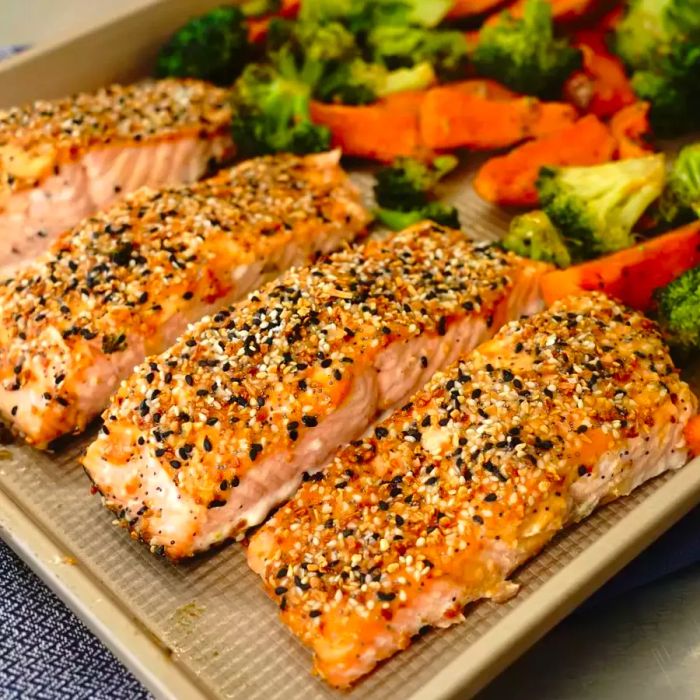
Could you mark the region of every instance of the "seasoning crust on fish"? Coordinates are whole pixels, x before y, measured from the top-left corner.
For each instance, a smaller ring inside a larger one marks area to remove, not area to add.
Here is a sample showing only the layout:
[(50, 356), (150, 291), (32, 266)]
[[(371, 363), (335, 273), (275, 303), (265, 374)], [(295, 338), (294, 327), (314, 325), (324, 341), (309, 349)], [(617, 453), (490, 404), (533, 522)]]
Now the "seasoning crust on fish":
[(0, 282), (0, 413), (33, 445), (44, 446), (63, 434), (81, 431), (104, 407), (121, 380), (149, 354), (162, 352), (194, 321), (242, 296), (291, 265), (307, 263), (316, 253), (327, 253), (364, 231), (368, 216), (355, 187), (338, 165), (338, 153), (303, 156), (274, 156), (247, 161), (207, 181), (155, 191), (145, 188), (82, 223), (58, 240), (46, 257), (9, 280)]
[(597, 294), (565, 299), (531, 318), (506, 325), (497, 336), (435, 378), (406, 406), (375, 428), (373, 435), (342, 450), (327, 471), (305, 485), (253, 536), (248, 553), (249, 564), (263, 577), (267, 591), (278, 604), (283, 621), (315, 652), (315, 670), (333, 685), (346, 686), (371, 670), (377, 663), (409, 645), (412, 637), (430, 626), (445, 627), (462, 620), (463, 605), (482, 598), (505, 599), (518, 589), (506, 578), (566, 526), (587, 516), (595, 507), (629, 493), (649, 478), (684, 465), (689, 457), (682, 429), (696, 409), (696, 399), (678, 375), (653, 322)]
[(105, 428), (89, 449), (83, 464), (107, 503), (150, 548), (175, 559), (194, 554), (260, 523), (272, 508), (293, 493), (304, 475), (321, 467), (338, 446), (361, 435), (380, 412), (399, 404), (439, 369), (488, 336), (506, 320), (538, 308), (537, 277), (546, 268), (493, 247), (476, 246), (461, 232), (421, 223), (405, 231), (334, 254), (327, 262), (290, 272), (237, 305), (197, 324), (168, 351), (145, 362), (120, 388), (103, 417)]
[(217, 161), (231, 154), (232, 146), (228, 127), (231, 117), (226, 91), (199, 81), (169, 79), (126, 85), (112, 85), (98, 91), (55, 100), (40, 100), (28, 105), (0, 111), (0, 273), (9, 274), (46, 250), (57, 235), (121, 196), (145, 185), (154, 186), (191, 182), (203, 175), (210, 161)]

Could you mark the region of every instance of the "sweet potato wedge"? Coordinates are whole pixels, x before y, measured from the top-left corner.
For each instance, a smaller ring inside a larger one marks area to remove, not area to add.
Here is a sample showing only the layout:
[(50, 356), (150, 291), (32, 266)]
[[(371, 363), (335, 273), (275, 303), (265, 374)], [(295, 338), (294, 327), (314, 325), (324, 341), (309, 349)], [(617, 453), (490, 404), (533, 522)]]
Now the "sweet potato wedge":
[(527, 139), (557, 130), (574, 122), (577, 113), (571, 106), (563, 103), (547, 103), (528, 97), (516, 97), (506, 100), (506, 89), (501, 86), (486, 88), (486, 95), (474, 90), (465, 89), (464, 83), (429, 89), (420, 107), (420, 136), (425, 146), (434, 150), (461, 148), (484, 150), (501, 148), (513, 145)]
[(690, 419), (685, 428), (684, 433), (687, 445), (694, 456), (700, 456), (700, 416), (695, 416)]
[(453, 19), (478, 16), (487, 13), (492, 12), (500, 6), (504, 4), (504, 0), (455, 0), (450, 10), (447, 15), (447, 18)]
[(616, 143), (607, 126), (594, 116), (590, 115), (562, 129), (517, 147), (505, 155), (492, 158), (483, 165), (475, 177), (474, 186), (478, 194), (487, 201), (499, 204), (521, 206), (536, 205), (538, 200), (535, 183), (541, 167), (545, 165), (592, 165), (606, 162), (612, 159), (616, 148)]
[(549, 304), (565, 296), (593, 290), (602, 291), (631, 307), (644, 311), (651, 307), (654, 290), (667, 284), (682, 273), (700, 264), (700, 220), (688, 225), (613, 254), (563, 270), (554, 271), (543, 276), (540, 283), (543, 299)]
[(617, 157), (621, 159), (642, 157), (654, 152), (653, 148), (648, 144), (647, 138), (652, 130), (648, 120), (649, 104), (645, 102), (635, 102), (614, 114), (610, 122), (610, 129), (617, 143)]
[(311, 107), (311, 118), (315, 123), (327, 126), (331, 131), (333, 147), (340, 147), (345, 155), (365, 158), (386, 162), (392, 161), (396, 156), (409, 156), (422, 157), (427, 154), (421, 142), (419, 130), (419, 109), (426, 93), (411, 92), (396, 95), (371, 105), (353, 106), (312, 102)]
[(577, 43), (583, 54), (583, 68), (568, 78), (564, 86), (564, 96), (581, 111), (601, 117), (608, 117), (628, 105), (634, 103), (636, 97), (621, 61), (604, 48), (604, 44), (597, 42), (595, 35), (589, 43)]

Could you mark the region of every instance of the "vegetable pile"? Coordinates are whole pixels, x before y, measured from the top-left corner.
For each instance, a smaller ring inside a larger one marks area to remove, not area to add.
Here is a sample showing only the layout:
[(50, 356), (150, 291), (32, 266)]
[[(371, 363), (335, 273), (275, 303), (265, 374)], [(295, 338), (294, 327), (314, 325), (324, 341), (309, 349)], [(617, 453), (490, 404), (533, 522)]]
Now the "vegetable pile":
[[(248, 0), (238, 7), (222, 7), (191, 20), (166, 43), (156, 61), (156, 75), (198, 78), (231, 87), (232, 133), (240, 157), (280, 152), (309, 153), (340, 147), (345, 156), (378, 161), (375, 190), (377, 222), (397, 230), (426, 217), (458, 228), (456, 207), (439, 200), (442, 179), (459, 166), (459, 153), (502, 150), (485, 160), (471, 183), (479, 196), (491, 205), (520, 207), (500, 245), (517, 253), (561, 268), (543, 286), (550, 298), (556, 289), (599, 288), (656, 314), (672, 342), (687, 349), (700, 349), (700, 272), (694, 266), (700, 264), (700, 143), (687, 145), (669, 160), (656, 151), (658, 138), (700, 133), (700, 3), (696, 0)], [(678, 232), (650, 237), (686, 223)]]

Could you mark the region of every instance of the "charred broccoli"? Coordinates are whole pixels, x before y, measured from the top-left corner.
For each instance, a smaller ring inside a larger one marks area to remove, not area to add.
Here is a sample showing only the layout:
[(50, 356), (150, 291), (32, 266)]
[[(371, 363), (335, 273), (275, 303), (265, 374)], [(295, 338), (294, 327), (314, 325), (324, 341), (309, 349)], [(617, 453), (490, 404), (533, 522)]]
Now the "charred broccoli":
[(423, 220), (431, 220), (439, 224), (452, 228), (460, 228), (458, 212), (454, 206), (441, 202), (435, 201), (418, 208), (409, 211), (381, 208), (377, 210), (376, 214), (379, 221), (392, 230), (401, 230)]
[(267, 57), (271, 64), (287, 77), (292, 78), (307, 85), (313, 90), (327, 77), (347, 62), (360, 54), (353, 35), (342, 25), (336, 22), (331, 22), (321, 25), (304, 22), (297, 22), (276, 18), (269, 23), (266, 49)]
[(696, 43), (700, 36), (700, 5), (694, 0), (631, 0), (625, 15), (616, 28), (614, 39), (614, 47), (617, 53), (631, 69), (656, 69), (660, 60), (669, 54), (673, 48), (690, 41)]
[(665, 159), (662, 153), (641, 158), (630, 159), (585, 167), (543, 167), (536, 182), (541, 205), (553, 223), (563, 233), (574, 259), (585, 259), (624, 248), (634, 244), (633, 227), (647, 208), (662, 193), (665, 177)]
[(250, 63), (236, 82), (232, 94), (233, 117), (232, 122), (232, 134), (240, 155), (249, 156), (278, 152), (307, 153), (328, 150), (330, 143), (330, 133), (326, 127), (313, 124), (309, 114), (310, 88), (305, 84), (284, 76), (271, 66)]
[(228, 85), (239, 75), (249, 57), (250, 52), (244, 15), (239, 7), (230, 6), (218, 8), (191, 20), (175, 33), (161, 49), (157, 58), (155, 72), (158, 77), (187, 77), (205, 80), (221, 85)]
[(685, 353), (697, 353), (700, 349), (700, 266), (685, 272), (665, 287), (656, 290), (655, 295), (658, 321), (669, 343)]
[(532, 259), (551, 263), (561, 268), (568, 267), (571, 263), (571, 256), (563, 236), (553, 224), (545, 212), (537, 210), (513, 218), (508, 232), (501, 242), (503, 247), (519, 255)]
[(436, 75), (429, 63), (420, 63), (412, 67), (390, 70), (380, 64), (369, 63), (359, 58), (340, 66), (316, 86), (315, 96), (325, 102), (339, 102), (350, 105), (367, 104), (393, 93), (409, 90), (422, 90), (436, 82)]
[(459, 220), (457, 210), (451, 205), (433, 200), (433, 191), (440, 180), (457, 166), (458, 162), (454, 156), (445, 155), (437, 157), (429, 164), (407, 157), (396, 159), (392, 165), (379, 170), (376, 175), (375, 196), (379, 208), (377, 215), (380, 221), (390, 228), (398, 230), (424, 219), (430, 219), (447, 226), (459, 228)]
[(676, 159), (668, 176), (666, 187), (661, 197), (659, 207), (663, 220), (669, 223), (679, 223), (700, 217), (700, 142), (683, 148)]
[(266, 15), (270, 15), (279, 12), (282, 6), (281, 0), (246, 0), (239, 6), (246, 17), (260, 17)]
[(551, 6), (547, 0), (527, 0), (522, 18), (515, 18), (507, 11), (502, 13), (498, 22), (482, 29), (472, 57), (477, 72), (483, 76), (498, 80), (516, 91), (547, 98), (557, 96), (566, 78), (583, 64), (580, 50), (572, 47), (568, 40), (554, 37)]
[(468, 59), (468, 47), (466, 37), (462, 32), (456, 31), (387, 25), (376, 27), (369, 32), (367, 42), (373, 60), (386, 66), (391, 69), (410, 67), (422, 62), (430, 63), (438, 76), (443, 80), (456, 79), (465, 75)]
[(430, 165), (409, 157), (397, 158), (392, 165), (379, 170), (376, 175), (376, 182), (374, 190), (376, 200), (379, 205), (390, 209), (408, 210), (428, 204), (432, 192), (440, 180), (457, 166), (458, 160), (453, 155), (437, 156)]
[(700, 74), (700, 40), (697, 44), (681, 43), (671, 48), (667, 55), (660, 59), (654, 69), (636, 71), (632, 77), (632, 86), (638, 97), (651, 103), (649, 118), (653, 129), (659, 136), (674, 136), (697, 128), (700, 122), (700, 82), (697, 78)]
[(434, 27), (441, 21), (453, 4), (453, 0), (315, 0), (311, 2), (302, 2), (299, 19), (320, 23), (331, 21), (339, 21), (349, 27), (353, 33), (362, 33), (380, 25), (416, 25), (426, 27)]

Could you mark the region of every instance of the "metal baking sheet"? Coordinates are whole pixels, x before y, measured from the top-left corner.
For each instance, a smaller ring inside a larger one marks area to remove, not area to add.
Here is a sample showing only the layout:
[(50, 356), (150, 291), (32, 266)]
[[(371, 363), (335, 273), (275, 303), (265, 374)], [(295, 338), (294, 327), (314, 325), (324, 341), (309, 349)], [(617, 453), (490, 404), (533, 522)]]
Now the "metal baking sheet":
[[(334, 691), (310, 674), (311, 656), (278, 621), (275, 607), (265, 596), (256, 576), (247, 569), (241, 545), (233, 544), (178, 567), (156, 557), (112, 524), (110, 514), (101, 507), (76, 459), (91, 438), (91, 434), (67, 443), (56, 454), (45, 454), (17, 444), (0, 447), (0, 534), (159, 698), (227, 698), (251, 700), (326, 698), (398, 698), (431, 699), (470, 696), (700, 500), (700, 459), (643, 487), (631, 496), (603, 508), (585, 522), (563, 534), (514, 577), (521, 586), (520, 594), (505, 604), (482, 602), (470, 607), (465, 622), (446, 631), (433, 632), (385, 664), (349, 692)], [(50, 46), (9, 60), (0, 70), (0, 104), (10, 104), (37, 97), (54, 96), (144, 74), (162, 38), (189, 16), (219, 3), (199, 0), (160, 0), (99, 27), (87, 28)], [(447, 185), (448, 195), (459, 205), (463, 226), (477, 239), (494, 239), (505, 229), (510, 214), (486, 205), (474, 195), (468, 181), (479, 159), (472, 157)], [(369, 188), (368, 175), (358, 170), (353, 176), (366, 192)]]

